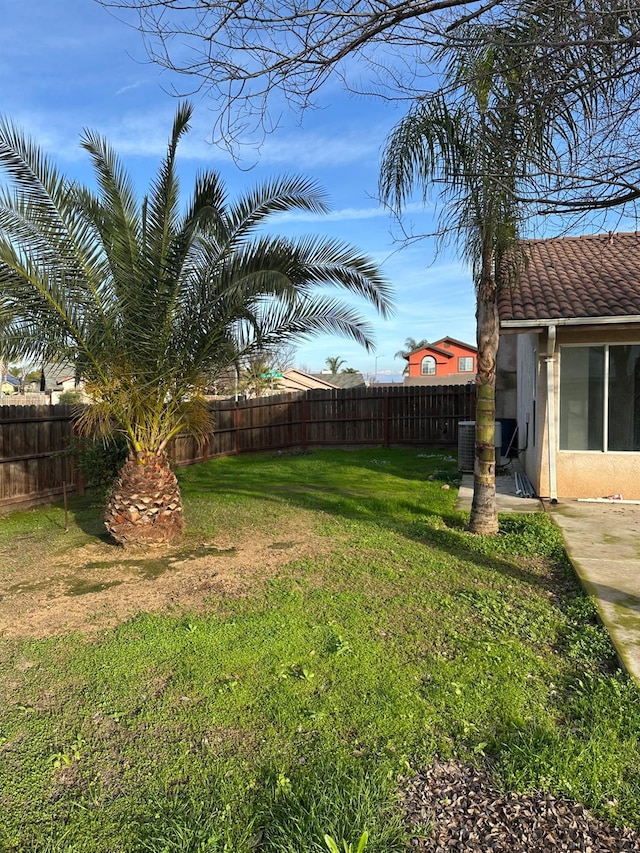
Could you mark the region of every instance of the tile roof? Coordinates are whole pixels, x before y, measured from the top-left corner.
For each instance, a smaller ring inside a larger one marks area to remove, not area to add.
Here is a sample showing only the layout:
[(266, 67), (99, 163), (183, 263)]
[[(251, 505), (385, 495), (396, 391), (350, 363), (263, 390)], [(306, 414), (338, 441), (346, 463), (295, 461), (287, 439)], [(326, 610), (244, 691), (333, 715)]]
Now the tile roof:
[(469, 344), (449, 336), (443, 337), (434, 343), (438, 346), (447, 342), (452, 343), (459, 346), (470, 350), (477, 353), (477, 348), (474, 344)]
[(346, 388), (362, 388), (367, 386), (365, 380), (361, 372), (336, 374), (322, 373), (313, 374), (292, 368), (283, 372), (283, 377), (277, 380), (276, 390), (279, 392), (304, 390)]
[(51, 362), (44, 364), (42, 368), (45, 378), (45, 383), (47, 391), (52, 389), (57, 391), (56, 386), (60, 385), (65, 381), (76, 378), (76, 369), (70, 362)]
[(527, 262), (516, 284), (511, 288), (504, 288), (499, 297), (500, 321), (529, 321), (557, 319), (640, 316), (640, 233), (635, 233), (605, 234), (531, 241), (525, 241)]
[(448, 344), (454, 344), (473, 352), (477, 352), (477, 347), (463, 342), (449, 336), (447, 336), (432, 343), (425, 344), (409, 352), (403, 354), (403, 358), (409, 360), (410, 356), (423, 351), (434, 351), (450, 358), (453, 357), (453, 353), (444, 348)]
[(416, 349), (402, 356), (407, 360), (412, 356), (422, 352), (428, 353), (431, 352), (435, 352), (448, 358), (452, 358), (454, 354), (446, 350), (433, 344), (427, 344)]
[(324, 382), (328, 385), (335, 388), (349, 388), (366, 387), (366, 382), (361, 372), (349, 373), (343, 373), (334, 374), (310, 374), (311, 376)]

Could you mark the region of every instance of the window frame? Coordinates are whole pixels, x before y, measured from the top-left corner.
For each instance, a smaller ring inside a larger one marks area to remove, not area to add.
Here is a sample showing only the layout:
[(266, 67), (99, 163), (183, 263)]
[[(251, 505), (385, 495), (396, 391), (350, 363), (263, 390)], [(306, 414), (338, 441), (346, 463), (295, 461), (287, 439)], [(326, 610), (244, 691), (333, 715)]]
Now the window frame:
[[(470, 373), (474, 372), (474, 356), (458, 356), (458, 373)], [(470, 362), (471, 364), (470, 368), (465, 368), (461, 366), (461, 362)]]
[[(626, 339), (628, 340), (610, 341), (574, 342), (560, 344), (559, 349), (558, 374), (557, 381), (557, 424), (556, 451), (562, 453), (607, 454), (621, 454), (640, 453), (640, 448), (631, 450), (609, 449), (609, 379), (610, 347), (640, 347), (640, 339)], [(562, 396), (561, 392), (562, 374), (562, 358), (563, 350), (578, 348), (584, 349), (595, 348), (603, 348), (602, 403), (602, 447), (598, 449), (574, 449), (560, 447), (561, 431)]]
[[(437, 363), (435, 358), (430, 355), (425, 355), (421, 361), (420, 366), (420, 371), (422, 376), (427, 376), (436, 375), (437, 367)], [(425, 366), (427, 364), (433, 368), (432, 370), (425, 370)]]

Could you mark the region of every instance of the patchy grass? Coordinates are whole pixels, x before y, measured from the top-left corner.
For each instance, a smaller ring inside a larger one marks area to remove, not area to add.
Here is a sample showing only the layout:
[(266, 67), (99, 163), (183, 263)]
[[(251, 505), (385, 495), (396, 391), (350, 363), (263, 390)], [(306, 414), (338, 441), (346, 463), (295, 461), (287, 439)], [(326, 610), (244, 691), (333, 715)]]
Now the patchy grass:
[[(367, 853), (403, 851), (407, 841), (396, 799), (404, 777), (437, 755), (486, 762), (506, 788), (539, 788), (576, 798), (614, 821), (640, 826), (640, 705), (637, 688), (617, 670), (612, 648), (572, 575), (557, 531), (545, 515), (504, 517), (498, 538), (474, 537), (464, 531), (465, 515), (454, 511), (456, 467), (446, 454), (374, 450), (222, 459), (180, 472), (190, 541), (207, 541), (221, 528), (242, 538), (265, 526), (279, 526), (285, 542), (287, 521), (303, 510), (330, 545), (318, 556), (288, 564), (253, 596), (211, 602), (199, 615), (141, 615), (95, 640), (76, 634), (45, 641), (6, 641), (0, 653), (0, 850), (45, 852), (165, 851), (169, 853), (326, 853), (324, 834), (354, 844), (368, 831)], [(101, 528), (98, 509), (74, 504), (71, 529), (65, 535), (57, 507), (13, 515), (0, 527), (0, 550), (46, 529), (48, 548), (58, 554), (84, 543)]]

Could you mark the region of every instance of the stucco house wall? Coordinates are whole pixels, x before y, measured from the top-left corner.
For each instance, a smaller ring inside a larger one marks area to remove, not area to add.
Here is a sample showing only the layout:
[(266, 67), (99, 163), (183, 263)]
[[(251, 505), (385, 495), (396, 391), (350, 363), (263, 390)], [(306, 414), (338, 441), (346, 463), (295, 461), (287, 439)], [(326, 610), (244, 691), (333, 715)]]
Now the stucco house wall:
[[(513, 338), (516, 342), (516, 411), (519, 458), (538, 495), (553, 498), (600, 498), (618, 494), (628, 500), (640, 500), (640, 255), (640, 233), (595, 235), (532, 242), (527, 247), (529, 258), (516, 286), (500, 294), (500, 341), (498, 377), (512, 375)], [(498, 389), (497, 408), (512, 406), (510, 388)], [(622, 352), (621, 346), (639, 348)]]
[[(535, 334), (504, 335), (515, 343), (517, 352), (517, 400), (516, 417), (518, 428), (517, 442), (519, 459), (537, 493), (543, 498), (550, 495), (550, 473), (547, 370), (546, 364), (548, 343), (548, 334), (542, 331)], [(620, 493), (624, 499), (640, 500), (640, 452), (628, 451), (587, 451), (565, 450), (560, 448), (560, 405), (554, 407), (554, 446), (557, 498), (597, 498)], [(584, 329), (564, 327), (558, 330), (553, 365), (553, 379), (558, 403), (562, 364), (563, 347), (580, 345), (587, 346), (606, 344), (640, 344), (640, 329)]]
[[(539, 388), (539, 361), (540, 343), (538, 334), (514, 334), (501, 337), (499, 355), (499, 369), (503, 369), (502, 364), (504, 357), (504, 342), (508, 341), (510, 351), (514, 350), (516, 394), (514, 415), (517, 425), (516, 445), (520, 462), (527, 473), (537, 493), (541, 495), (540, 465), (541, 451), (544, 439), (543, 430), (546, 413), (544, 397)], [(502, 393), (498, 387), (496, 394), (497, 410), (501, 411)]]

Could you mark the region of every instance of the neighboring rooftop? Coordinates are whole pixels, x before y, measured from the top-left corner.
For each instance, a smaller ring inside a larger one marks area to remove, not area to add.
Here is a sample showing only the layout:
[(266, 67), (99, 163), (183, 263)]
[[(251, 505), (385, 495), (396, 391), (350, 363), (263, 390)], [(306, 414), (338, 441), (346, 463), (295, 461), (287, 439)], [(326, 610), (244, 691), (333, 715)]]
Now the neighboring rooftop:
[(565, 320), (613, 317), (629, 317), (640, 318), (640, 232), (628, 233), (616, 233), (526, 241), (527, 261), (517, 283), (511, 288), (504, 288), (499, 297), (500, 322), (515, 326), (517, 321), (529, 322), (561, 319)]
[(449, 357), (453, 357), (453, 354), (446, 347), (453, 344), (477, 353), (477, 347), (472, 344), (468, 344), (450, 336), (446, 336), (431, 343), (427, 343), (409, 352), (403, 354), (403, 358), (409, 360), (410, 356), (423, 351), (435, 351)]
[(51, 362), (45, 364), (42, 369), (44, 376), (44, 387), (42, 390), (50, 391), (51, 390), (59, 390), (63, 382), (76, 378), (76, 371), (74, 366), (69, 363), (57, 363)]
[(315, 389), (346, 388), (361, 388), (366, 387), (366, 382), (361, 373), (341, 373), (337, 374), (325, 373), (312, 374), (292, 368), (283, 373), (282, 377), (277, 380), (276, 392), (286, 392)]
[(335, 388), (346, 388), (365, 387), (366, 383), (362, 373), (358, 372), (354, 373), (344, 373), (330, 374), (323, 373), (319, 374), (309, 374), (315, 379), (325, 383)]

